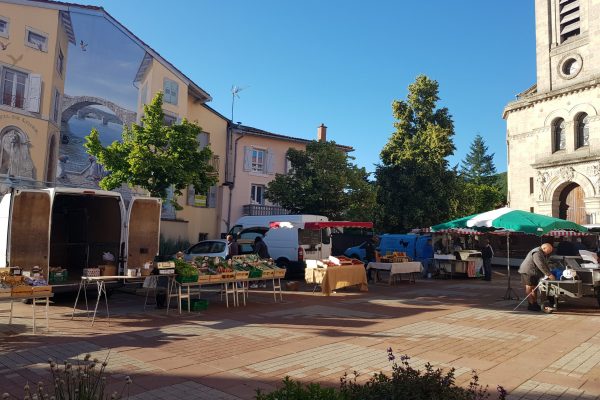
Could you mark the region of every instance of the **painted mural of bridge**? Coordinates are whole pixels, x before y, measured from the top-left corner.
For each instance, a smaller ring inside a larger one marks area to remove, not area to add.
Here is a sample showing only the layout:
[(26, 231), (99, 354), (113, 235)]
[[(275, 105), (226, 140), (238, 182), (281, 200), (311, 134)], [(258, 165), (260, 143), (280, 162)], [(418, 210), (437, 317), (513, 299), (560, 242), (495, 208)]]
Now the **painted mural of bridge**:
[(108, 113), (102, 113), (101, 118), (104, 124), (110, 122), (114, 122), (128, 126), (135, 122), (137, 116), (136, 112), (131, 111), (120, 106), (108, 100), (102, 98), (91, 96), (72, 96), (65, 94), (63, 98), (62, 107), (62, 122), (68, 122), (70, 118), (77, 114), (83, 119), (86, 115), (93, 114), (98, 117), (98, 114), (90, 112), (89, 106), (96, 105), (100, 105), (106, 107), (114, 113), (114, 116), (105, 115)]

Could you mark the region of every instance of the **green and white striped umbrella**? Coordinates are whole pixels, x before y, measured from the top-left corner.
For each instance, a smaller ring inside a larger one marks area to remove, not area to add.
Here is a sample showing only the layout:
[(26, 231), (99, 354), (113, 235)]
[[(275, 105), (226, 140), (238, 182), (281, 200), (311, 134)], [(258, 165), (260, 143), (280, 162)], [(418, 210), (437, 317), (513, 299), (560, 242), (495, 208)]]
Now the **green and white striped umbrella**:
[(430, 227), (432, 232), (448, 230), (469, 228), (481, 232), (497, 231), (516, 232), (531, 234), (541, 236), (555, 230), (569, 230), (581, 232), (586, 232), (587, 228), (573, 222), (561, 219), (519, 210), (515, 210), (508, 207), (504, 207), (499, 209), (489, 211), (479, 214), (472, 215)]

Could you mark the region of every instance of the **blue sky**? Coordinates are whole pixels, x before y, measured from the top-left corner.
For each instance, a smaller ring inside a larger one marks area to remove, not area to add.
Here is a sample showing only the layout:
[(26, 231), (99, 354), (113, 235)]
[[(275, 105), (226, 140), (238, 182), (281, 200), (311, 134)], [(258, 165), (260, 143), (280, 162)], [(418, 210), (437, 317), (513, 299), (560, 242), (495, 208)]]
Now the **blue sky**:
[(355, 163), (371, 172), (379, 161), (379, 153), (393, 131), (392, 100), (406, 98), (408, 85), (421, 73), (440, 82), (440, 104), (448, 108), (455, 122), (455, 155), (450, 158), (451, 164), (459, 163), (467, 153), (474, 136), (481, 133), (493, 154), (498, 171), (506, 171), (505, 122), (502, 118), (502, 109), (518, 93), (535, 83), (535, 27), (533, 1), (515, 0), (447, 0), (397, 1), (313, 0), (293, 1), (271, 0), (179, 0), (167, 2), (156, 0), (90, 0), (79, 2), (101, 6), (214, 97), (209, 105), (227, 117), (231, 116), (231, 85), (245, 87), (235, 105), (234, 121), (277, 133), (311, 139), (316, 137), (317, 127), (321, 122), (328, 126), (328, 139), (354, 147)]

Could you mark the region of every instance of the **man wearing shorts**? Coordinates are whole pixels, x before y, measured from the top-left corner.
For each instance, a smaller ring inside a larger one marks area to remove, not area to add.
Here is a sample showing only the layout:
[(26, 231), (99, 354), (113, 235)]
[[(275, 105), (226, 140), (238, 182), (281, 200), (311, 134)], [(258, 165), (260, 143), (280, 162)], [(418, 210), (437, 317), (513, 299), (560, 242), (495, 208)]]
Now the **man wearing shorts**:
[(518, 271), (521, 275), (521, 282), (524, 283), (526, 295), (528, 299), (528, 310), (533, 311), (541, 311), (541, 308), (537, 302), (537, 296), (535, 290), (539, 282), (539, 279), (543, 276), (550, 280), (554, 280), (555, 278), (548, 266), (548, 258), (553, 250), (553, 246), (547, 242), (538, 247), (530, 251), (520, 266)]

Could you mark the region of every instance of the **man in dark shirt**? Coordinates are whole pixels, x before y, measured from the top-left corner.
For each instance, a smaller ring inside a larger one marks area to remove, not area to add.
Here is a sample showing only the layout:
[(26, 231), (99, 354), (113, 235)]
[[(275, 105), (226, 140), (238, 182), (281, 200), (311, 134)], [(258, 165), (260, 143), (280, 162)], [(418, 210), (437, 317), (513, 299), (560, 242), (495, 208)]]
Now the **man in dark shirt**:
[(554, 276), (551, 272), (548, 266), (548, 257), (554, 249), (550, 243), (545, 243), (538, 247), (537, 247), (530, 251), (522, 263), (518, 271), (521, 275), (521, 281), (524, 285), (529, 304), (528, 306), (528, 310), (533, 311), (540, 311), (541, 308), (537, 302), (537, 297), (535, 290), (539, 282), (540, 276), (541, 274), (550, 280), (555, 280)]
[[(374, 238), (368, 238), (365, 245), (365, 260), (364, 264), (366, 269), (368, 265), (371, 261), (372, 262), (376, 261), (375, 253), (375, 249)], [(370, 281), (372, 280), (371, 274), (371, 270), (367, 268), (367, 280)]]
[(484, 275), (484, 281), (491, 281), (492, 277), (492, 270), (491, 266), (494, 253), (490, 243), (489, 239), (485, 239), (485, 246), (482, 250), (482, 256)]

